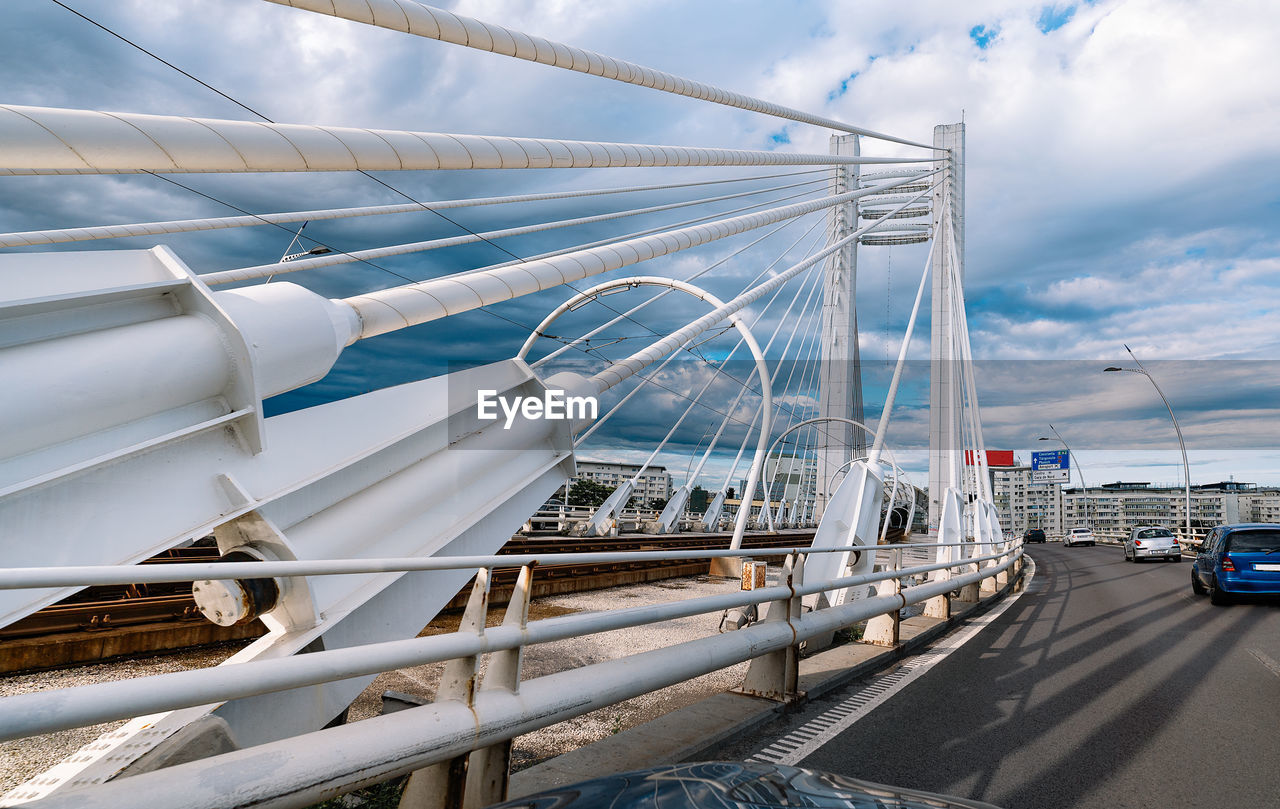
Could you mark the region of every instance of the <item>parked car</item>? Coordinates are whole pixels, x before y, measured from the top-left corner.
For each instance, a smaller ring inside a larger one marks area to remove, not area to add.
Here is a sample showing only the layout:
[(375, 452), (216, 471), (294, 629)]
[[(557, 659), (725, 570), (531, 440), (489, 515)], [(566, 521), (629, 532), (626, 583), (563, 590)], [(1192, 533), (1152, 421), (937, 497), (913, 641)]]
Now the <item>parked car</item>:
[(1129, 538), (1124, 541), (1124, 555), (1126, 560), (1136, 562), (1140, 559), (1165, 559), (1176, 562), (1181, 561), (1182, 550), (1173, 533), (1167, 528), (1159, 526), (1137, 526), (1131, 530)]
[(1064, 538), (1064, 545), (1068, 547), (1076, 545), (1084, 545), (1095, 546), (1095, 538), (1090, 528), (1085, 527), (1083, 528), (1072, 528)]
[(1224, 605), (1242, 595), (1280, 595), (1280, 524), (1235, 524), (1216, 527), (1205, 540), (1191, 569), (1192, 590), (1198, 595), (1209, 594), (1213, 604)]
[(781, 765), (752, 762), (705, 762), (664, 765), (644, 770), (601, 777), (540, 792), (490, 807), (489, 809), (751, 809), (871, 809), (998, 809), (991, 804), (899, 787), (891, 787), (822, 772)]
[(1024, 544), (1027, 543), (1046, 543), (1046, 536), (1044, 531), (1040, 529), (1028, 529), (1023, 535), (1022, 539)]

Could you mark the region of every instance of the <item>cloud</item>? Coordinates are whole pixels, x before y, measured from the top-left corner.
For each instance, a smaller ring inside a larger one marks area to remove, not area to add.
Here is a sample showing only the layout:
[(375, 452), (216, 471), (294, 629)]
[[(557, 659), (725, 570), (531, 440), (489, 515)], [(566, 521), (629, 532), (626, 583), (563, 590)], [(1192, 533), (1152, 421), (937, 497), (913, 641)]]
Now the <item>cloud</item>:
[[(1101, 445), (1110, 431), (1163, 441), (1160, 417), (1141, 381), (1081, 370), (1065, 394), (1056, 359), (1118, 362), (1126, 342), (1145, 360), (1185, 360), (1196, 374), (1168, 367), (1168, 387), (1193, 439), (1240, 452), (1242, 436), (1274, 441), (1267, 427), (1275, 374), (1227, 361), (1268, 360), (1280, 351), (1275, 325), (1280, 256), (1280, 142), (1274, 138), (1280, 83), (1258, 79), (1273, 73), (1280, 20), (1266, 4), (1244, 0), (1109, 0), (1075, 4), (993, 0), (921, 2), (908, 14), (893, 4), (863, 4), (854, 16), (842, 0), (796, 5), (763, 2), (658, 3), (468, 0), (450, 5), (457, 11), (831, 117), (929, 142), (935, 124), (966, 121), (966, 288), (975, 355), (1023, 368), (1023, 376), (993, 368), (980, 382), (991, 444), (1024, 442), (1050, 414)], [(82, 0), (78, 8), (269, 118), (290, 122), (820, 152), (829, 150), (828, 131), (250, 0), (150, 2)], [(10, 103), (248, 119), (253, 114), (51, 4), (21, 1), (6, 9), (0, 79)], [(247, 210), (268, 211), (403, 201), (394, 191), (358, 175), (174, 177), (212, 200), (153, 177), (8, 177), (0, 201), (0, 228), (7, 231), (234, 213), (216, 199)], [(513, 354), (531, 327), (572, 291), (557, 289), (350, 347), (329, 378), (270, 403), (273, 410), (305, 405)], [(294, 275), (287, 279), (336, 298), (505, 260), (692, 217), (692, 211), (646, 217)], [(420, 200), (729, 177), (731, 170), (622, 170), (383, 173), (378, 178)], [(858, 266), (860, 347), (867, 360), (896, 359), (926, 247), (861, 249)], [(292, 236), (280, 228), (249, 229), (66, 246), (74, 250), (148, 247), (162, 240), (199, 272), (277, 259)], [(344, 250), (454, 235), (461, 229), (428, 213), (309, 224), (305, 236)], [(473, 230), (694, 198), (702, 188), (578, 202), (453, 211), (450, 218)], [(672, 296), (606, 333), (581, 360), (600, 365), (705, 312), (705, 304)], [(668, 429), (684, 400), (668, 390), (622, 410), (599, 453), (641, 454)], [(698, 282), (725, 299), (781, 255), (817, 216), (733, 258)], [(756, 239), (755, 232), (622, 271), (685, 277)], [(904, 391), (890, 431), (906, 454), (927, 430), (927, 390), (918, 376)], [(798, 315), (781, 314), (799, 284), (788, 287), (755, 327), (763, 342), (779, 325), (779, 351)], [(671, 439), (681, 454), (662, 455), (676, 469), (714, 421), (706, 413)], [(613, 313), (594, 305), (563, 319), (563, 328), (584, 331)], [(928, 358), (928, 302), (909, 356)], [(911, 147), (864, 140), (867, 154), (906, 156)], [(678, 392), (698, 378), (681, 362), (666, 381)], [(727, 333), (701, 350), (720, 359), (737, 338)], [(713, 462), (726, 475), (742, 433)], [(799, 375), (780, 399), (804, 400)], [(866, 396), (872, 419), (885, 371)], [(792, 349), (808, 351), (807, 320)], [(1264, 470), (1249, 452), (1240, 468)], [(797, 247), (772, 272), (799, 260)]]

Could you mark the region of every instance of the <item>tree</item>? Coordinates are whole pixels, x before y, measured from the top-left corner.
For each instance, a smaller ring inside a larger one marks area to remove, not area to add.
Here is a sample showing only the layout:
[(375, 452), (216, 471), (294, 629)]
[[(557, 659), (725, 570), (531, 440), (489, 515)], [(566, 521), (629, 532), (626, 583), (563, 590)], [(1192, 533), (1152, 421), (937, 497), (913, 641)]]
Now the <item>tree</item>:
[(649, 507), (657, 511), (663, 510), (667, 504), (668, 500), (667, 498), (653, 498), (649, 500)]
[(726, 499), (735, 499), (735, 487), (728, 487), (726, 494)]
[(614, 490), (610, 487), (593, 480), (584, 478), (577, 480), (569, 487), (566, 500), (568, 505), (575, 506), (599, 507)]
[(689, 510), (695, 512), (705, 512), (710, 500), (710, 496), (708, 492), (699, 485), (691, 490), (688, 503)]

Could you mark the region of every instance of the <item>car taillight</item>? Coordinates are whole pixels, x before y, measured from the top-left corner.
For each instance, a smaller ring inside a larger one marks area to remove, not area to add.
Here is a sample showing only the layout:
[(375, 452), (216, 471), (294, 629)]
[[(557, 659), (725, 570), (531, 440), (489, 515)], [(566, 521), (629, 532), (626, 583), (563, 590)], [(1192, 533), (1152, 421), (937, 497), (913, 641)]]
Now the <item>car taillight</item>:
[(1222, 562), (1222, 570), (1225, 572), (1235, 572), (1236, 570), (1233, 560), (1229, 557), (1223, 557)]
[(1135, 540), (1133, 544), (1137, 547), (1141, 547), (1143, 545), (1142, 544), (1141, 540)]

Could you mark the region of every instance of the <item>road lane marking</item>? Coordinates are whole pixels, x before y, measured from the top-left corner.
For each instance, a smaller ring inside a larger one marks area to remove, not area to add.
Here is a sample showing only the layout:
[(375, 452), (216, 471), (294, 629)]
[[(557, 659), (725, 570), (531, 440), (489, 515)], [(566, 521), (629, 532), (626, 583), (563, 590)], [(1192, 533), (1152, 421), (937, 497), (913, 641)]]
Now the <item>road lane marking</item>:
[(1280, 663), (1274, 659), (1259, 650), (1252, 648), (1246, 650), (1257, 659), (1260, 663), (1274, 674), (1280, 677)]
[[(872, 677), (858, 691), (800, 727), (777, 739), (746, 760), (751, 761), (795, 765), (836, 737), (962, 646), (999, 617), (1026, 592), (1033, 592), (1031, 588), (1035, 575), (1035, 562), (1028, 557), (1023, 591), (1013, 593), (955, 634), (935, 644), (925, 651), (908, 659), (889, 671)], [(1275, 672), (1280, 676), (1280, 665), (1271, 660)]]

